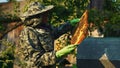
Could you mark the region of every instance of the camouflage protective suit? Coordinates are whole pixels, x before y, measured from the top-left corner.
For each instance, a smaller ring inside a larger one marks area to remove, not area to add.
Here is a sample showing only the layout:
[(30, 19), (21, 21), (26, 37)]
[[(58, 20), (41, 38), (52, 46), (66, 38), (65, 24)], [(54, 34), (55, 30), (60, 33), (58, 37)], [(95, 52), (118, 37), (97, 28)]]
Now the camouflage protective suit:
[(15, 63), (20, 66), (18, 67), (25, 68), (54, 68), (53, 65), (54, 67), (58, 59), (56, 59), (54, 48), (54, 40), (60, 36), (61, 35), (72, 29), (72, 26), (68, 23), (66, 23), (57, 28), (54, 28), (47, 24), (38, 24), (40, 25), (35, 27), (31, 26), (25, 26), (25, 27), (22, 32), (21, 31), (19, 42), (21, 44), (16, 47), (18, 48), (16, 52), (17, 62), (19, 63)]

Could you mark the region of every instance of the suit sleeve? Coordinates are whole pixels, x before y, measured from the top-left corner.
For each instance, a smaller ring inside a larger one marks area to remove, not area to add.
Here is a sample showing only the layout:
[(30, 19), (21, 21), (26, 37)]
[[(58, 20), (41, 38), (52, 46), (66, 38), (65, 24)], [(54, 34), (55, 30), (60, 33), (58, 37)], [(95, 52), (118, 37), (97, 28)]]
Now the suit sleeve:
[(56, 39), (63, 34), (69, 31), (73, 31), (72, 30), (74, 27), (67, 22), (64, 24), (63, 24), (56, 28), (53, 28), (54, 39)]

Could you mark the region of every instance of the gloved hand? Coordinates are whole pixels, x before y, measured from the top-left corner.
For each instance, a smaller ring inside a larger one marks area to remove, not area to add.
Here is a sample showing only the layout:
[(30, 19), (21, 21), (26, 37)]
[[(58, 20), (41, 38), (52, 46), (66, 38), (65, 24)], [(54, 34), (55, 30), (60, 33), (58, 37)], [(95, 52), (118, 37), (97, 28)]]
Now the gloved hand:
[(80, 20), (80, 18), (75, 18), (77, 19), (70, 20), (69, 23), (73, 26), (75, 26)]
[(72, 52), (77, 46), (77, 45), (72, 44), (70, 45), (69, 45), (60, 50), (56, 52), (56, 57), (59, 58)]

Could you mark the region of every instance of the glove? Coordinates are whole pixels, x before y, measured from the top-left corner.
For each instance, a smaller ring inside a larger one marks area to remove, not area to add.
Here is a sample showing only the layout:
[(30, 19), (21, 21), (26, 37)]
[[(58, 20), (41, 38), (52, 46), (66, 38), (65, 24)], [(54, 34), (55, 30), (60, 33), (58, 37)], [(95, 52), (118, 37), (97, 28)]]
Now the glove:
[(78, 46), (73, 44), (71, 45), (69, 45), (60, 50), (56, 52), (56, 57), (59, 58), (70, 53), (71, 52)]
[(75, 18), (77, 19), (70, 20), (69, 23), (73, 26), (75, 26), (80, 20), (80, 18)]

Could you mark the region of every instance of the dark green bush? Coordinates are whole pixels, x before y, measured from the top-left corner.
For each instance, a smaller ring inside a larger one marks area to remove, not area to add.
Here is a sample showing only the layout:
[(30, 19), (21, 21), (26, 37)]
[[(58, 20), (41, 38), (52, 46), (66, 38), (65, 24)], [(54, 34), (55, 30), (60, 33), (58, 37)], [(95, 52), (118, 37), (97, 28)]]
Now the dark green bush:
[(14, 47), (11, 43), (6, 40), (2, 40), (1, 43), (0, 47), (1, 45), (0, 53), (0, 68), (13, 68), (14, 54)]

